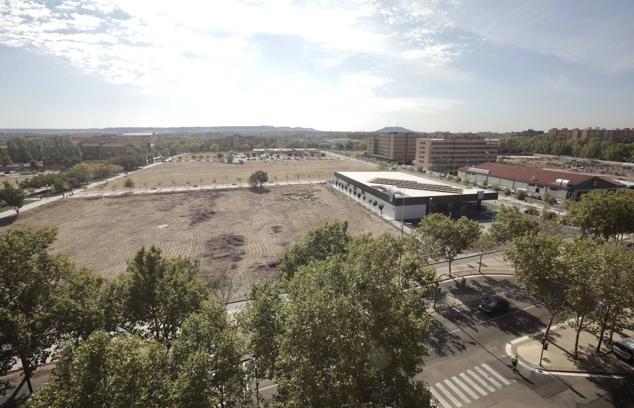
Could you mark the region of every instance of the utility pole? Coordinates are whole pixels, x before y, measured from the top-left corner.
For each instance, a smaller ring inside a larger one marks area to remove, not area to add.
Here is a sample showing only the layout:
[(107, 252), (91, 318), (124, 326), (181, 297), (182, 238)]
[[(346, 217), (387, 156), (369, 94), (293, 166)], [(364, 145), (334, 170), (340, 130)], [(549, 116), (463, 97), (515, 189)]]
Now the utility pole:
[(404, 201), (405, 197), (403, 194), (402, 198), (401, 215), (401, 237), (403, 237), (404, 233)]

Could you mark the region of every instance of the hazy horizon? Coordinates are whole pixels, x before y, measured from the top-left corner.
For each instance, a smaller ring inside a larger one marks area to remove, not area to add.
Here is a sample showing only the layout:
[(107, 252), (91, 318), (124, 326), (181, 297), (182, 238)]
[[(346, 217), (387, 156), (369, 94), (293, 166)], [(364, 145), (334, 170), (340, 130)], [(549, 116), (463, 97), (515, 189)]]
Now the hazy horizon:
[(99, 0), (0, 0), (0, 120), (1, 129), (69, 129), (119, 127), (283, 126), (312, 128), (324, 131), (372, 131), (385, 127), (399, 126), (421, 132), (446, 131), (506, 131), (560, 127), (633, 127), (634, 50), (634, 2), (576, 0), (491, 3), (483, 0), (463, 1), (349, 0), (345, 1), (219, 0), (209, 4), (194, 2)]

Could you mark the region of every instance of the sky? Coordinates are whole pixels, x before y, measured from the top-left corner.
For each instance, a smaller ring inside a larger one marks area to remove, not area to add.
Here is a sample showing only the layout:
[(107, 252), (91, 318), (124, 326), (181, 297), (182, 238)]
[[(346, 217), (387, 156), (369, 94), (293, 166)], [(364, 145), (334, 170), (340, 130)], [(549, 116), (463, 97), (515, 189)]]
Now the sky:
[(0, 0), (0, 128), (83, 128), (121, 126), (230, 126), (265, 125), (310, 127), (321, 130), (369, 131), (388, 126), (400, 126), (417, 131), (504, 131), (558, 127), (634, 127), (634, 2), (629, 0), (390, 0), (292, 0)]

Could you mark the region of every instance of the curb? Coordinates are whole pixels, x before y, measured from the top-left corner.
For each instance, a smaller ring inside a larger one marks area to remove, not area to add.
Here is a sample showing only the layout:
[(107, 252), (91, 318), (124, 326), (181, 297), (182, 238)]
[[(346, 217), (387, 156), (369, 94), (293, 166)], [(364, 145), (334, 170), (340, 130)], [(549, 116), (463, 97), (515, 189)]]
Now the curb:
[[(526, 335), (509, 341), (505, 346), (505, 351), (508, 357), (512, 358), (516, 354), (518, 357), (518, 361), (519, 365), (538, 374), (549, 375), (585, 377), (621, 379), (630, 378), (634, 378), (634, 373), (625, 373), (603, 372), (592, 371), (564, 370), (550, 369), (542, 367), (525, 359), (518, 354), (517, 354), (516, 345), (526, 341), (540, 333), (544, 333), (546, 329), (543, 329), (530, 335)], [(552, 326), (551, 330), (566, 324), (566, 322), (562, 322), (557, 325)]]

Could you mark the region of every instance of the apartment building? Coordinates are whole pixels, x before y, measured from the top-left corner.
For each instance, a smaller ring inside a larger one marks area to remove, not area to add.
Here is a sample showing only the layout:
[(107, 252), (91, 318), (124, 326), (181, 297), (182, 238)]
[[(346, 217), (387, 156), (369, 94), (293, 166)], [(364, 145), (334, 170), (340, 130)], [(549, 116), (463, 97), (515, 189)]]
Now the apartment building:
[(478, 164), (497, 160), (498, 146), (498, 140), (485, 138), (475, 135), (452, 135), (448, 134), (443, 138), (417, 139), (416, 144), (416, 150), (415, 165), (426, 170), (440, 171), (455, 170), (464, 166), (473, 166)]
[(416, 153), (416, 144), (417, 136), (412, 133), (389, 133), (385, 134), (376, 134), (369, 136), (368, 140), (367, 151), (368, 155), (382, 159), (404, 163), (410, 163), (415, 159)]
[(580, 129), (576, 128), (571, 129), (565, 128), (553, 128), (549, 130), (548, 135), (555, 137), (559, 137), (571, 140), (578, 140), (592, 138), (597, 138), (610, 140), (627, 143), (634, 142), (634, 129), (632, 128), (614, 129), (594, 128), (589, 128)]

